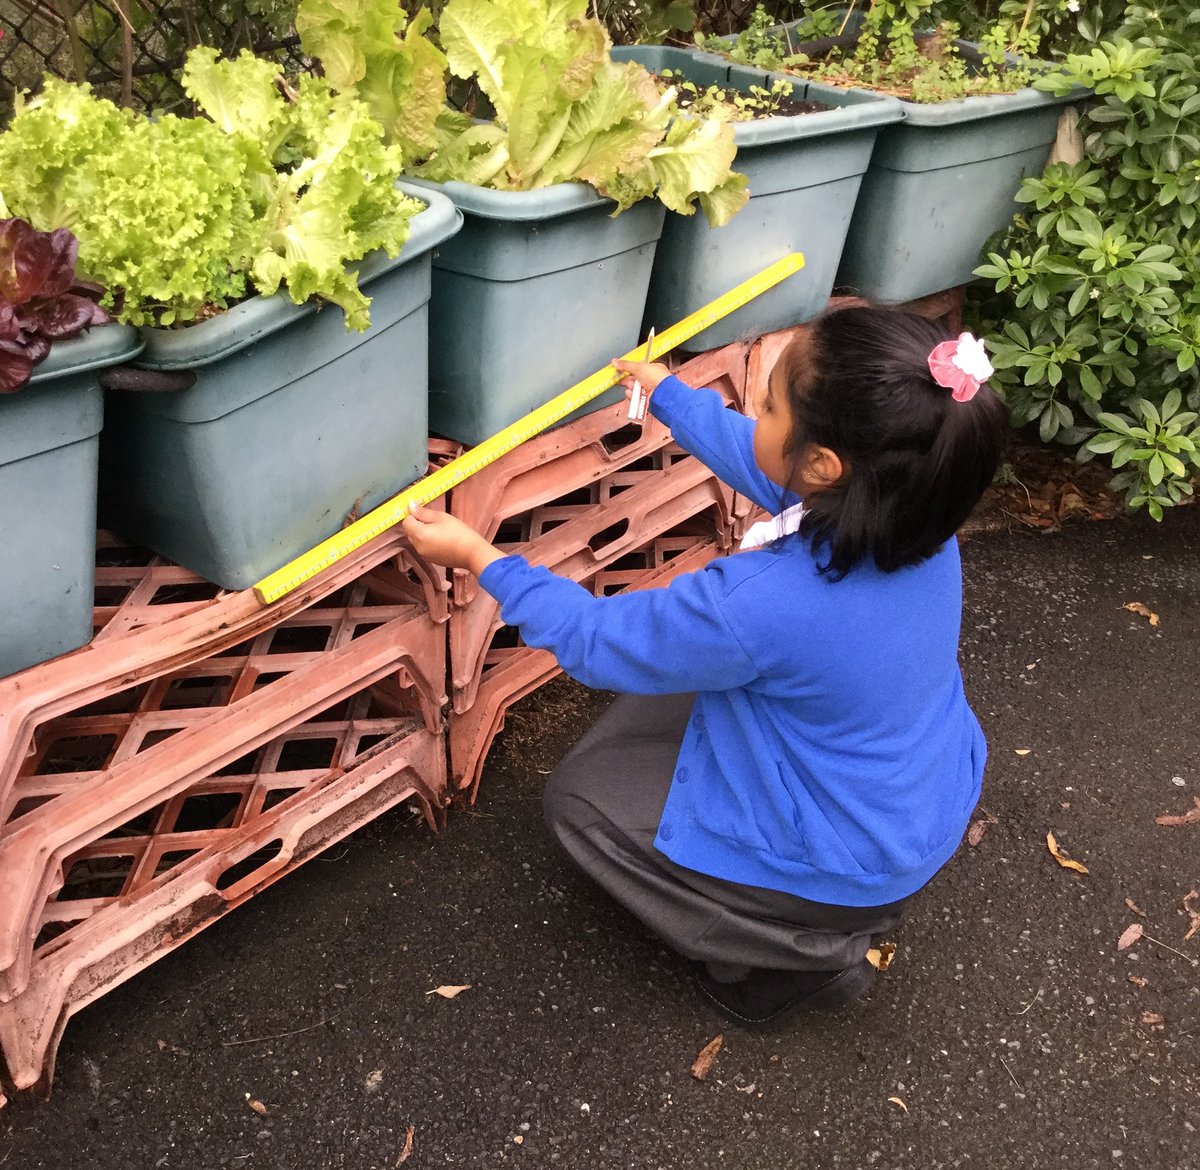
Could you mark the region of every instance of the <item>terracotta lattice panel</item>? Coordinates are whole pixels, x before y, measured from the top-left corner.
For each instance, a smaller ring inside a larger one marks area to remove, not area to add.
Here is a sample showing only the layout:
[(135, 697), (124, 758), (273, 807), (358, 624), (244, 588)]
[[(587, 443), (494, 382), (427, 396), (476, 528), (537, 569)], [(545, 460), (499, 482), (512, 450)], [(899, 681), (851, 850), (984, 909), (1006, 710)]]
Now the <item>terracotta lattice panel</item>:
[(432, 828), (442, 820), (446, 786), (445, 744), (442, 735), (430, 732), (420, 719), (396, 710), (392, 694), (367, 686), (65, 856), (61, 868), (61, 884), (43, 901), (36, 916), (37, 937), (24, 989), (0, 1006), (0, 1043), (10, 1079), (20, 1088), (49, 1084), (57, 1045), (69, 1016), (336, 841), (406, 799)]
[[(393, 574), (366, 574), (319, 606), (297, 613), (239, 645), (151, 680), (138, 680), (75, 711), (39, 723), (10, 793), (10, 816), (0, 832), (0, 882), (7, 894), (0, 908), (0, 1003), (21, 993), (27, 983), (33, 943), (41, 931), (42, 908), (71, 877), (68, 861), (216, 774), (236, 776), (239, 761), (274, 738), (369, 687), (378, 712), (395, 717), (419, 714), (431, 735), (440, 733), (445, 695), (445, 626), (432, 621), (424, 605), (391, 601)], [(247, 801), (267, 803), (270, 783), (255, 781), (254, 793), (243, 793)], [(160, 868), (153, 850), (137, 863), (139, 878)]]
[[(515, 628), (504, 626), (493, 635), (484, 658), (473, 704), (464, 712), (451, 714), (449, 725), (451, 780), (454, 787), (470, 790), (470, 799), (474, 801), (485, 760), (510, 705), (556, 676), (561, 670), (550, 652), (524, 646)], [(617, 560), (586, 582), (596, 596), (607, 596), (620, 591), (665, 586), (677, 575), (699, 569), (728, 548), (728, 535), (719, 509), (711, 509)]]
[[(270, 606), (260, 604), (251, 590), (227, 593), (192, 573), (104, 532), (98, 535), (94, 640), (80, 649), (0, 680), (0, 824), (11, 808), (11, 789), (31, 744), (34, 730), (51, 718), (99, 700), (138, 681), (155, 678), (228, 649), (274, 627), (375, 569), (376, 592), (400, 603), (421, 605), (435, 622), (448, 620), (449, 580), (444, 570), (426, 564), (408, 550), (401, 532), (395, 528), (378, 537)], [(440, 444), (430, 451), (433, 466), (456, 454), (458, 448)]]
[[(533, 438), (451, 491), (450, 512), (490, 539), (497, 537), (504, 522), (519, 517), (628, 468), (645, 470), (663, 448), (672, 443), (668, 429), (650, 415), (643, 424), (629, 422), (625, 403), (618, 403), (579, 418), (569, 424)], [(690, 384), (718, 389), (738, 409), (743, 405), (748, 343), (740, 343), (702, 354), (674, 371)], [(454, 575), (453, 601), (462, 606), (475, 597), (478, 587), (470, 575), (458, 570)]]

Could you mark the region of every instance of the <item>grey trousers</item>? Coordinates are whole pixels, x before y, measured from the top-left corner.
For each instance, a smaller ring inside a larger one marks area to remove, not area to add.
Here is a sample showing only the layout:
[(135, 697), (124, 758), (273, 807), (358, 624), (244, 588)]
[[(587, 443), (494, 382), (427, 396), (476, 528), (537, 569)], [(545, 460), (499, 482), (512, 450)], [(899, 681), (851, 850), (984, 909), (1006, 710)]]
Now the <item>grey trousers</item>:
[(680, 866), (658, 851), (653, 844), (694, 697), (690, 695), (619, 696), (549, 776), (544, 796), (545, 819), (553, 837), (581, 869), (663, 941), (686, 958), (705, 962), (716, 979), (737, 980), (754, 968), (785, 970), (839, 970), (862, 961), (874, 938), (892, 931), (899, 923), (908, 899), (878, 907), (846, 907), (813, 902), (787, 893), (723, 880)]

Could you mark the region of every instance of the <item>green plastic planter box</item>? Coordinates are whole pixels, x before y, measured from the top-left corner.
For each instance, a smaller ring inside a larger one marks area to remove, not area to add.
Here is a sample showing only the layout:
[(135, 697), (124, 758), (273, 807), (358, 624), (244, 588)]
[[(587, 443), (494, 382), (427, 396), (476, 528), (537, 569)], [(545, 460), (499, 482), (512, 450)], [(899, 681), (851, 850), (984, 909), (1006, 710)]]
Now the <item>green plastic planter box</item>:
[(615, 60), (635, 60), (656, 74), (668, 69), (701, 86), (714, 85), (745, 92), (752, 86), (767, 88), (779, 77), (792, 83), (794, 101), (819, 101), (836, 108), (822, 112), (733, 123), (737, 152), (733, 167), (749, 177), (750, 202), (723, 227), (711, 229), (701, 211), (690, 217), (669, 212), (656, 255), (647, 304), (648, 323), (663, 329), (792, 251), (805, 254), (805, 268), (686, 342), (687, 350), (701, 351), (808, 320), (825, 308), (835, 280), (853, 208), (880, 128), (899, 121), (903, 114), (898, 100), (862, 91), (848, 91), (739, 65), (712, 54), (666, 46), (632, 46), (613, 49)]
[(427, 326), (431, 251), (458, 230), (462, 217), (447, 199), (401, 184), (407, 192), (429, 203), (413, 220), (410, 237), (397, 259), (374, 253), (360, 265), (360, 283), (371, 298), (371, 328), (364, 333), (346, 333), (342, 311), (333, 306), (295, 305), (283, 294), (253, 298), (205, 322), (179, 330), (145, 329), (146, 349), (136, 365), (153, 370), (194, 372), (194, 386), (174, 392), (108, 391), (101, 463), (101, 515), (115, 530), (228, 589), (244, 589), (340, 529), (350, 514), (365, 512), (423, 475), (427, 466)]
[[(1062, 107), (1087, 96), (1083, 89), (1061, 97), (1026, 88), (1011, 94), (978, 96), (931, 104), (900, 100), (902, 119), (881, 129), (855, 205), (836, 282), (840, 289), (883, 303), (908, 301), (971, 281), (988, 237), (1006, 226), (1017, 208), (1015, 196), (1024, 177), (1042, 172), (1055, 138)], [(957, 41), (964, 55), (978, 54), (978, 45)], [(874, 91), (848, 88), (840, 92), (866, 94)], [(795, 30), (799, 20), (773, 30)]]
[(904, 120), (880, 133), (848, 233), (837, 284), (875, 301), (904, 302), (971, 281), (987, 238), (1005, 227), (1017, 209), (1015, 197), (1023, 178), (1042, 173), (1055, 139), (1061, 107), (1074, 98), (1060, 98), (1027, 88), (1012, 94), (972, 97), (934, 104), (903, 102)]
[[(637, 345), (655, 251), (666, 209), (657, 201), (645, 200), (614, 217), (615, 204), (584, 184), (566, 183), (526, 192), (498, 191), (454, 181), (445, 183), (418, 181), (420, 187), (445, 193), (466, 216), (462, 231), (440, 249), (434, 260), (430, 321), (430, 431), (471, 446), (482, 441)], [(584, 410), (615, 401), (620, 391), (609, 391)]]
[(136, 330), (118, 324), (98, 326), (77, 338), (56, 343), (24, 389), (0, 397), (0, 676), (5, 676), (86, 644), (92, 634), (98, 449), (103, 413), (103, 393), (96, 376), (99, 369), (131, 358), (143, 347)]

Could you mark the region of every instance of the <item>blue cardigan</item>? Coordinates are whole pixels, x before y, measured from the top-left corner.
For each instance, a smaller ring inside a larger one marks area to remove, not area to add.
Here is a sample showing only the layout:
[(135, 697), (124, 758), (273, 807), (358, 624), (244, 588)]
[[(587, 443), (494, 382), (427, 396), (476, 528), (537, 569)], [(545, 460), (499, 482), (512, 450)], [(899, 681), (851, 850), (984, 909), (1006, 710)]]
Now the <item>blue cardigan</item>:
[[(795, 534), (767, 547), (720, 558), (660, 589), (596, 598), (581, 586), (513, 555), (491, 563), (479, 580), (530, 646), (551, 649), (567, 674), (590, 686), (638, 694), (698, 692), (655, 839), (656, 848), (680, 865), (727, 880), (794, 893), (812, 901), (855, 906), (885, 905), (919, 890), (954, 853), (979, 795), (986, 751), (982, 732), (965, 699), (957, 657), (961, 607), (961, 568), (955, 539), (923, 563), (886, 574), (865, 563), (837, 582), (821, 575), (812, 548)], [(713, 391), (694, 390), (671, 376), (654, 390), (650, 407), (680, 443), (730, 485), (769, 510), (778, 510), (782, 491), (758, 471), (752, 454), (753, 421), (730, 410)]]

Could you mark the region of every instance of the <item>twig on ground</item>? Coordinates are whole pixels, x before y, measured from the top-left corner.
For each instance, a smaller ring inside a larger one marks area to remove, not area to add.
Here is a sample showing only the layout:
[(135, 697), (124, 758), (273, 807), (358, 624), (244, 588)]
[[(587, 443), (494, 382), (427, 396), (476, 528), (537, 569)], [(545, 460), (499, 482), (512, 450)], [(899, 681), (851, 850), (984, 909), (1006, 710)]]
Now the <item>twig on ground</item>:
[(355, 1000), (312, 1024), (293, 1030), (275, 1034), (229, 1041), (221, 1041), (221, 1047), (227, 1047), (238, 1046), (286, 1038), (308, 1032), (332, 1021), (367, 998), (377, 988), (373, 986), (370, 990)]
[(1023, 1090), (1023, 1086), (1022, 1084), (1012, 1071), (1003, 1057), (998, 1057), (1002, 1065), (1014, 1083), (1018, 1088)]
[(1016, 1015), (1022, 1015), (1032, 1008), (1041, 996), (1043, 988), (1040, 985), (1033, 999)]
[(1186, 954), (1148, 935), (1143, 933), (1142, 938), (1169, 951), (1186, 960), (1193, 966), (1200, 965), (1200, 960)]

